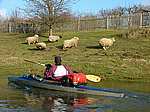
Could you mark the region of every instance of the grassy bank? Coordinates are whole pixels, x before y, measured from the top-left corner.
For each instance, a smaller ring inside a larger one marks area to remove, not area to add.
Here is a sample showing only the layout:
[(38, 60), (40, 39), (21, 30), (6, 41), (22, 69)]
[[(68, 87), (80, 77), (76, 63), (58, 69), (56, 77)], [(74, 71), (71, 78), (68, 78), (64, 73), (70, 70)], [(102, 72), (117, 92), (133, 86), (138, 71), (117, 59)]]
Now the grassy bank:
[[(42, 74), (44, 67), (30, 63), (24, 61), (24, 59), (28, 59), (42, 63), (53, 63), (53, 59), (55, 55), (61, 55), (63, 59), (63, 63), (68, 64), (75, 70), (83, 72), (87, 74), (91, 74), (98, 75), (102, 76), (105, 80), (120, 80), (133, 81), (146, 82), (150, 82), (150, 68), (149, 70), (150, 64), (150, 38), (145, 38), (145, 37), (130, 39), (122, 37), (116, 36), (121, 33), (121, 31), (103, 30), (102, 31), (80, 32), (69, 32), (59, 33), (64, 37), (60, 41), (53, 43), (48, 43), (47, 40), (46, 34), (40, 37), (40, 41), (43, 41), (47, 43), (48, 49), (46, 50), (37, 50), (34, 45), (30, 45), (30, 46), (25, 43), (25, 39), (27, 35), (21, 34), (10, 34), (0, 33), (0, 54), (1, 68), (7, 69), (8, 73), (14, 73), (31, 72), (38, 73)], [(61, 48), (64, 40), (68, 39), (74, 36), (78, 36), (80, 39), (79, 46), (76, 48), (68, 49), (67, 51), (63, 51)], [(105, 52), (98, 44), (98, 40), (103, 37), (115, 37), (116, 41), (113, 46), (112, 46)], [(6, 70), (1, 69), (2, 72)]]

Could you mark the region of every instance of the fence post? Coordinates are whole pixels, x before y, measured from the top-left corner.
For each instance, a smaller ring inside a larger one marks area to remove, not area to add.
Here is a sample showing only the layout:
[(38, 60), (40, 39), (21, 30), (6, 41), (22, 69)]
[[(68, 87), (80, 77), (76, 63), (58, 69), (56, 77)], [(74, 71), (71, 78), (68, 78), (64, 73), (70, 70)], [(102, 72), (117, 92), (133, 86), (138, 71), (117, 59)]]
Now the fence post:
[(109, 17), (107, 15), (106, 20), (106, 29), (110, 28), (109, 27)]
[(140, 26), (138, 27), (142, 28), (143, 24), (143, 13), (140, 13)]
[(11, 33), (12, 31), (12, 26), (10, 21), (8, 24), (8, 32)]
[(80, 31), (80, 19), (81, 19), (79, 15), (77, 26), (77, 31)]

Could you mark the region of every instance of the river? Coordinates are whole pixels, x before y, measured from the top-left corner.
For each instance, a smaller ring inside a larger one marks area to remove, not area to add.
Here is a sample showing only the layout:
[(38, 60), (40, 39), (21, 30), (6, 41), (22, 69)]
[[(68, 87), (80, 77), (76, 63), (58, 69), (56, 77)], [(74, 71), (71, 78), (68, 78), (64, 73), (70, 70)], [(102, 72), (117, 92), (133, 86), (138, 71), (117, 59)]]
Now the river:
[(104, 81), (97, 84), (91, 83), (91, 85), (94, 85), (99, 87), (108, 88), (121, 91), (125, 93), (127, 97), (120, 98), (112, 97), (98, 96), (84, 95), (72, 93), (68, 93), (56, 91), (52, 91), (40, 89), (30, 88), (21, 88), (15, 85), (9, 84), (7, 78), (9, 75), (6, 73), (1, 76), (0, 83), (0, 112), (149, 112), (150, 110), (150, 84), (148, 83), (138, 83), (124, 82), (108, 81)]

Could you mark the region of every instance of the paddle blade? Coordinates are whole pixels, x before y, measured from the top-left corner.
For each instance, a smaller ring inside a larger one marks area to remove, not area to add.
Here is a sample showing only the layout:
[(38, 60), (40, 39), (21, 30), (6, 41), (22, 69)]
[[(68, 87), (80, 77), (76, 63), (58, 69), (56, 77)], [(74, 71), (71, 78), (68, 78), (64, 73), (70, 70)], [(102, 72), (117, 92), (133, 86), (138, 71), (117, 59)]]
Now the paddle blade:
[(98, 76), (92, 75), (86, 75), (87, 80), (94, 82), (100, 82), (101, 80), (102, 79)]

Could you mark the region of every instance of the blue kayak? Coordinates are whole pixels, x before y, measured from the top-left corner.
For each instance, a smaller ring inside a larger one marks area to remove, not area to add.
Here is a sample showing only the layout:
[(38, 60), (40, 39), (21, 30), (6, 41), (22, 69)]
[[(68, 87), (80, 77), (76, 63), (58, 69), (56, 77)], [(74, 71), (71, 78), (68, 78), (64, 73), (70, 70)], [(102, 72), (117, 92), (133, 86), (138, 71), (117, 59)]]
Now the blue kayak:
[(124, 93), (117, 92), (111, 91), (100, 88), (96, 88), (91, 86), (80, 85), (72, 87), (64, 86), (60, 83), (55, 81), (54, 81), (42, 79), (38, 78), (40, 79), (35, 79), (23, 76), (17, 77), (19, 76), (11, 76), (13, 77), (8, 77), (8, 81), (12, 83), (14, 83), (20, 86), (23, 86), (32, 87), (45, 89), (59, 91), (70, 92), (82, 94), (95, 95), (107, 96), (114, 97), (123, 97), (125, 96)]

